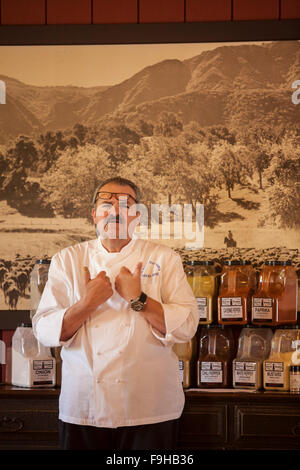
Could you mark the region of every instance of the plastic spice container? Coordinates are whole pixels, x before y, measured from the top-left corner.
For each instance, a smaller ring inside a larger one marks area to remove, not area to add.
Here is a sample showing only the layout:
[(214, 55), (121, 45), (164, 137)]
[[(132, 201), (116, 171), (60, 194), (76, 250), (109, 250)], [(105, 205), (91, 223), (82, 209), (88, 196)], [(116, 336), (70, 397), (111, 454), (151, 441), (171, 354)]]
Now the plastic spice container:
[(23, 324), (15, 330), (12, 340), (12, 384), (17, 386), (33, 388), (40, 387), (54, 387), (56, 383), (56, 362), (54, 357), (52, 357), (50, 349), (38, 342), (33, 333), (31, 325), (27, 324)]
[(232, 361), (234, 353), (234, 340), (231, 328), (232, 327), (220, 325), (206, 325), (201, 328), (199, 340), (199, 357), (197, 363), (197, 386), (200, 388), (226, 388), (231, 386), (232, 372)]
[(263, 378), (263, 361), (269, 356), (271, 347), (271, 342), (273, 335), (271, 328), (246, 327), (241, 330), (238, 342), (238, 350), (237, 355), (233, 362), (233, 388), (246, 388), (258, 390), (262, 388)]
[(294, 268), (289, 261), (266, 261), (259, 277), (259, 284), (257, 292), (252, 297), (252, 303), (251, 320), (253, 324), (270, 325), (296, 324), (297, 320), (297, 298), (298, 282), (297, 275)]
[(188, 388), (192, 386), (194, 382), (194, 373), (195, 367), (196, 357), (197, 341), (195, 335), (191, 340), (185, 343), (175, 343), (173, 346), (173, 350), (178, 358), (180, 375), (183, 388)]
[(264, 388), (270, 390), (289, 391), (290, 365), (300, 365), (300, 330), (297, 328), (290, 328), (278, 329), (276, 330), (273, 336), (271, 346), (271, 350), (269, 358), (264, 361), (263, 371), (264, 377)]
[(231, 325), (235, 324), (244, 325), (248, 323), (250, 304), (250, 300), (253, 287), (253, 278), (250, 273), (249, 269), (245, 269), (245, 264), (241, 261), (226, 261), (224, 264), (223, 270), (220, 277), (220, 287), (218, 301), (218, 323), (223, 324)]
[(36, 261), (33, 269), (30, 275), (30, 318), (32, 319), (33, 315), (35, 314), (37, 309), (45, 286), (48, 278), (48, 274), (50, 263), (50, 259), (41, 259)]
[(216, 288), (216, 284), (214, 263), (211, 261), (190, 261), (188, 263), (187, 278), (190, 285), (196, 298), (198, 307), (199, 316), (199, 324), (208, 324), (212, 323), (213, 317), (213, 308)]

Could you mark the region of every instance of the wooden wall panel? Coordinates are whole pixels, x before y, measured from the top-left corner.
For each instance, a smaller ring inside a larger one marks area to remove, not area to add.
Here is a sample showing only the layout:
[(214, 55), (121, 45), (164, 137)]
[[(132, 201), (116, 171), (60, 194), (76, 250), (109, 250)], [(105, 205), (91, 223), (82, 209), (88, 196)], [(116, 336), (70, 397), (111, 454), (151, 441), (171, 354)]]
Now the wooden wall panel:
[(300, 17), (300, 0), (281, 0), (281, 19), (299, 19)]
[(6, 25), (24, 25), (45, 24), (45, 0), (1, 0), (1, 24)]
[(279, 0), (233, 0), (233, 20), (279, 20)]
[(91, 24), (91, 10), (92, 0), (47, 0), (47, 24)]
[(138, 7), (137, 0), (93, 0), (93, 24), (103, 24), (108, 23), (108, 24), (131, 23), (138, 23)]
[(157, 23), (180, 22), (184, 22), (184, 0), (139, 0), (139, 15), (140, 23)]
[(300, 19), (300, 0), (0, 0), (0, 24), (5, 25), (79, 24), (90, 24), (149, 23), (229, 21), (256, 20)]
[(231, 0), (209, 0), (211, 1), (203, 0), (186, 0), (186, 22), (212, 21), (231, 21)]

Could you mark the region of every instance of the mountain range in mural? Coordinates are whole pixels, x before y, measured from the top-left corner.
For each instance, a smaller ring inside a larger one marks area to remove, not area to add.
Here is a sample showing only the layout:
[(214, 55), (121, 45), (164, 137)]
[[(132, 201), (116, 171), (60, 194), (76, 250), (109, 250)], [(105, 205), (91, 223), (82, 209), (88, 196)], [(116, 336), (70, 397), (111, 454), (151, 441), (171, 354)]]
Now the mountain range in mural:
[(22, 134), (36, 136), (46, 131), (71, 128), (77, 123), (94, 126), (108, 115), (117, 115), (123, 117), (126, 123), (141, 119), (154, 121), (164, 111), (170, 111), (179, 114), (184, 124), (190, 121), (197, 121), (201, 126), (224, 125), (230, 128), (246, 126), (255, 118), (256, 124), (285, 125), (295, 124), (299, 122), (299, 110), (297, 106), (289, 105), (293, 91), (291, 83), (300, 78), (300, 47), (297, 41), (285, 41), (258, 45), (221, 46), (184, 61), (176, 60), (168, 60), (149, 66), (117, 85), (106, 87), (47, 86), (43, 87), (28, 85), (14, 78), (0, 75), (0, 80), (5, 80), (7, 92), (7, 105), (0, 107), (0, 143), (4, 144)]

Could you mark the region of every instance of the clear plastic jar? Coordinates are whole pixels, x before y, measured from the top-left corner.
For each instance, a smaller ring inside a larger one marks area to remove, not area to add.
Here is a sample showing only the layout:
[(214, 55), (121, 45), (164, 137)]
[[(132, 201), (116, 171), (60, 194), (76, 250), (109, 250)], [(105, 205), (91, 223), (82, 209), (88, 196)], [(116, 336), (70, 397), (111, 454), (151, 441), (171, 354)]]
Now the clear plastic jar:
[(264, 377), (264, 388), (268, 390), (280, 390), (285, 391), (289, 390), (289, 383), (290, 365), (300, 365), (300, 330), (296, 327), (285, 328), (277, 329), (274, 334), (272, 339), (270, 357), (264, 361), (263, 371)]
[(191, 387), (194, 383), (195, 379), (194, 375), (197, 349), (197, 344), (196, 335), (192, 339), (185, 343), (175, 343), (173, 346), (173, 350), (178, 357), (179, 365), (179, 369), (183, 388), (187, 388)]
[(220, 325), (206, 325), (201, 328), (199, 340), (199, 356), (197, 364), (197, 384), (199, 388), (226, 388), (231, 386), (232, 370), (232, 360), (234, 355), (235, 347), (233, 335), (231, 328), (232, 327)]
[(262, 365), (264, 360), (269, 357), (271, 346), (271, 342), (273, 335), (271, 328), (246, 327), (241, 330), (238, 342), (238, 350), (237, 355), (233, 362), (233, 388), (248, 388), (258, 390), (262, 388), (263, 378), (263, 369)]
[(241, 263), (241, 270), (245, 272), (248, 277), (250, 288), (250, 294), (252, 294), (256, 291), (257, 285), (257, 276), (256, 271), (249, 260), (242, 260)]
[(216, 292), (216, 283), (214, 263), (211, 261), (190, 261), (188, 263), (187, 278), (190, 285), (196, 298), (198, 307), (199, 316), (199, 324), (210, 324), (213, 320), (213, 309)]
[(51, 354), (50, 348), (44, 346), (38, 342), (34, 335), (30, 324), (23, 324), (17, 328), (12, 339), (12, 384), (18, 386), (31, 388), (48, 387), (54, 387), (56, 383), (56, 363), (55, 359)]
[(297, 320), (297, 300), (298, 282), (297, 275), (294, 268), (289, 261), (266, 261), (264, 266), (259, 276), (259, 283), (257, 292), (252, 297), (252, 305), (251, 320), (253, 324), (266, 324), (273, 325), (296, 324)]
[(48, 278), (48, 274), (50, 263), (50, 259), (41, 259), (36, 261), (33, 269), (30, 275), (30, 318), (32, 319), (33, 315), (35, 314), (37, 309), (45, 286)]
[(221, 324), (234, 324), (245, 325), (248, 321), (250, 309), (250, 300), (254, 282), (252, 270), (241, 261), (225, 261), (220, 278), (220, 287), (218, 301), (218, 322)]

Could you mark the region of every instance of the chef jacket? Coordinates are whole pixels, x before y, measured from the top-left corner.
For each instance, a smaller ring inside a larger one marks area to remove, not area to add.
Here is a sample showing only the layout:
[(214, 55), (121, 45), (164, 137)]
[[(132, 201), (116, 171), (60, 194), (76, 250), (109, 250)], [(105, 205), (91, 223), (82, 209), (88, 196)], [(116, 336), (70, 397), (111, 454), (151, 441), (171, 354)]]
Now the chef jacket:
[[(134, 238), (118, 252), (108, 252), (99, 239), (88, 241), (63, 249), (52, 257), (47, 282), (38, 309), (32, 320), (34, 334), (41, 343), (50, 347), (62, 346), (62, 381), (59, 402), (59, 417), (62, 421), (77, 424), (112, 428), (161, 422), (180, 417), (184, 404), (184, 396), (177, 357), (171, 346), (176, 342), (185, 343), (195, 335), (199, 320), (196, 301), (183, 269), (180, 256), (167, 246), (138, 238)], [(60, 340), (63, 318), (66, 310), (82, 297), (84, 289), (84, 266), (88, 267), (92, 279), (101, 271), (106, 271), (113, 287), (113, 295), (93, 312), (71, 338), (64, 342)], [(167, 334), (161, 334), (144, 318), (142, 313), (131, 310), (128, 302), (118, 294), (114, 287), (115, 277), (119, 274), (121, 267), (125, 266), (133, 272), (139, 261), (143, 263), (141, 275), (141, 287), (146, 294), (162, 304)]]

